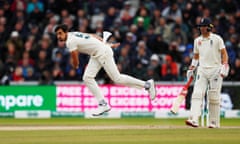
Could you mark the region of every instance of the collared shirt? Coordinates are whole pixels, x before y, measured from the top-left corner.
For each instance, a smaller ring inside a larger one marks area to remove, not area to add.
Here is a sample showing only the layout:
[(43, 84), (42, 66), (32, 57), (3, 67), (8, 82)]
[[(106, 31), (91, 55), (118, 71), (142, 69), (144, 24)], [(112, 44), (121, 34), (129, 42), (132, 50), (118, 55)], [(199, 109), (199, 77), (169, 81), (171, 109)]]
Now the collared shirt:
[(207, 68), (217, 67), (221, 65), (221, 50), (225, 48), (224, 42), (222, 38), (218, 35), (216, 34), (210, 33), (209, 37), (206, 38), (201, 36), (197, 37), (194, 41), (194, 51), (193, 49), (194, 54), (199, 54), (199, 66)]
[(106, 44), (105, 44), (99, 40), (93, 37), (86, 33), (78, 32), (68, 32), (67, 36), (66, 45), (66, 46), (69, 50), (71, 52), (75, 50), (77, 50), (82, 53), (85, 54), (92, 56), (96, 56), (96, 57), (101, 55), (104, 54), (105, 50), (105, 48)]

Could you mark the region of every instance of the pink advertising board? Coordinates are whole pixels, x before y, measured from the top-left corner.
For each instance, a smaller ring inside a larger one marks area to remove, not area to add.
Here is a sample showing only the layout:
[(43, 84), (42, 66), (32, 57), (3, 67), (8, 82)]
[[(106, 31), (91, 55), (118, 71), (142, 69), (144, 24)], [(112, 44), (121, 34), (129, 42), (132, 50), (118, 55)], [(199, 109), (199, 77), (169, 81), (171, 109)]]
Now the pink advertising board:
[[(101, 89), (106, 99), (109, 103), (114, 111), (142, 111), (146, 112), (147, 111), (152, 112), (150, 111), (169, 110), (171, 107), (173, 101), (180, 92), (183, 86), (181, 85), (156, 85), (157, 91), (157, 96), (155, 100), (151, 101), (149, 98), (148, 92), (146, 90), (142, 89), (131, 88), (123, 86), (115, 85), (100, 85)], [(89, 90), (83, 85), (57, 85), (57, 111), (80, 112), (96, 109), (97, 107), (97, 102)], [(185, 109), (185, 102), (183, 102), (180, 109)]]

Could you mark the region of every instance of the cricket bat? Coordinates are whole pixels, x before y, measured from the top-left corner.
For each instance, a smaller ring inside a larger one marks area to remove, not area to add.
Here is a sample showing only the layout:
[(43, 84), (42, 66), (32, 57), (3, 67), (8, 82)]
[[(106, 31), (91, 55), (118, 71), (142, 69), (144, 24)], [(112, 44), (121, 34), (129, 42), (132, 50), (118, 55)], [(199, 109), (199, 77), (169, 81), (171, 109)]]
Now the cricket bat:
[(190, 85), (193, 80), (193, 77), (191, 77), (187, 82), (183, 88), (180, 93), (174, 101), (170, 111), (172, 112), (170, 113), (176, 114), (178, 111), (180, 107), (180, 106), (186, 97), (188, 90), (188, 89)]

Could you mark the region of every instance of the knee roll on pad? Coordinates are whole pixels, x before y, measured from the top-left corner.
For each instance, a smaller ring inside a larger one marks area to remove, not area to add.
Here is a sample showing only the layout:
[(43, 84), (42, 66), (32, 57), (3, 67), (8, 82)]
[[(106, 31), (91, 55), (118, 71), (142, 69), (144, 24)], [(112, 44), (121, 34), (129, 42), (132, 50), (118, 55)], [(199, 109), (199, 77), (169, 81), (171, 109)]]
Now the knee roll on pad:
[(220, 94), (215, 90), (210, 90), (209, 89), (208, 94), (209, 103), (216, 104), (220, 104)]

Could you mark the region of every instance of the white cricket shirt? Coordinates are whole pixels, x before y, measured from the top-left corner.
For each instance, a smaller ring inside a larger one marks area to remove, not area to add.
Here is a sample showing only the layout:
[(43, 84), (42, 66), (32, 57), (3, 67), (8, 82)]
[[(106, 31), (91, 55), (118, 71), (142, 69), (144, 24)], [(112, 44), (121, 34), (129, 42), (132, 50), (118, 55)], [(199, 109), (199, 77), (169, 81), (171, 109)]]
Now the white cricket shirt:
[(221, 64), (221, 49), (225, 48), (224, 42), (222, 38), (218, 35), (213, 33), (210, 33), (210, 36), (207, 38), (205, 38), (201, 36), (197, 37), (194, 41), (194, 51), (193, 49), (194, 54), (199, 54), (199, 66), (206, 68), (219, 67)]
[(96, 57), (101, 55), (105, 53), (105, 47), (106, 45), (99, 40), (93, 37), (86, 33), (78, 32), (68, 32), (67, 36), (66, 45), (66, 46), (69, 50), (71, 52), (75, 50), (77, 50), (82, 53), (87, 54), (91, 56), (96, 56)]

